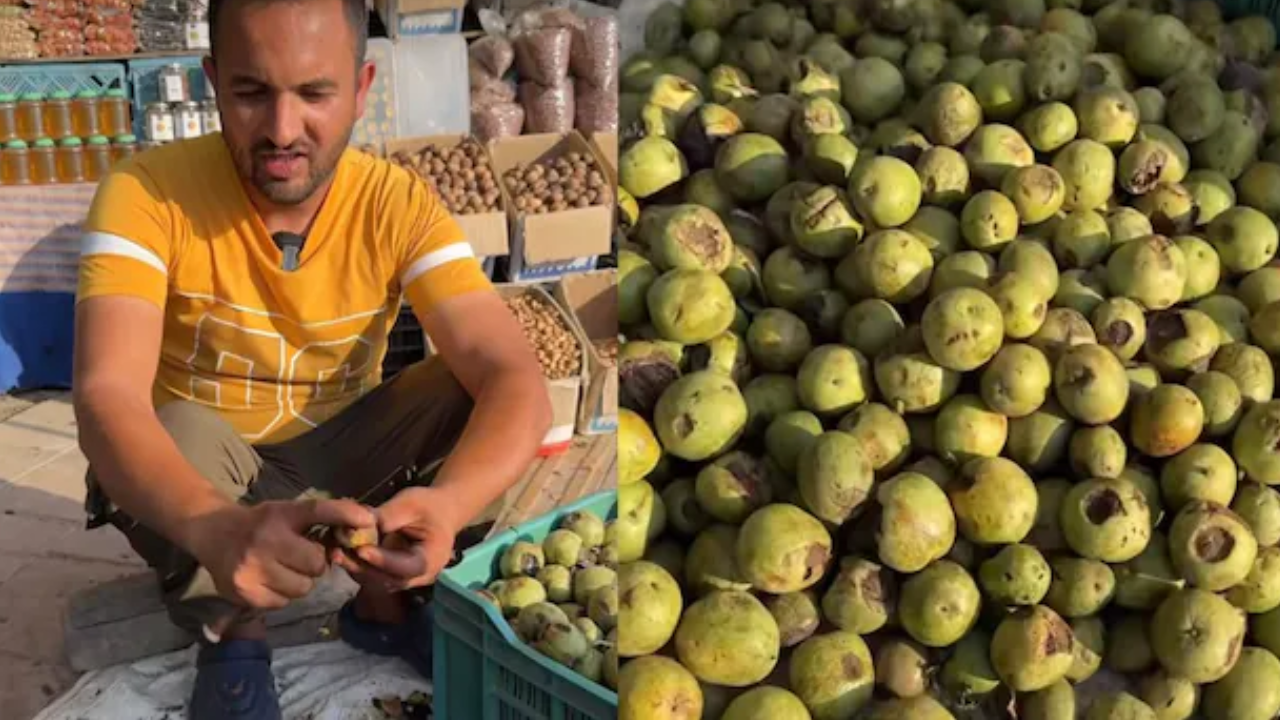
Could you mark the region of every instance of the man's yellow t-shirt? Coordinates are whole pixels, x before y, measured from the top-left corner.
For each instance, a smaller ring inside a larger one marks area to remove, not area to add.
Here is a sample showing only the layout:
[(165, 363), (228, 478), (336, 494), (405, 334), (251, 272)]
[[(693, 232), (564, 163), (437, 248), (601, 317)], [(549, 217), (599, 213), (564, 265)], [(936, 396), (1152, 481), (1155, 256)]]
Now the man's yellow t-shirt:
[(153, 394), (156, 405), (184, 399), (211, 407), (252, 444), (278, 442), (303, 433), (330, 418), (381, 381), (381, 365), (403, 296), (420, 315), (448, 297), (492, 288), (463, 233), (425, 182), (385, 161), (348, 149), (336, 169), (332, 186), (301, 251), (296, 271), (281, 269), (282, 254), (245, 193), (220, 133), (151, 150), (120, 165), (100, 184), (86, 222), (81, 258), (78, 300), (105, 295), (131, 295), (151, 301), (164, 310), (164, 337)]

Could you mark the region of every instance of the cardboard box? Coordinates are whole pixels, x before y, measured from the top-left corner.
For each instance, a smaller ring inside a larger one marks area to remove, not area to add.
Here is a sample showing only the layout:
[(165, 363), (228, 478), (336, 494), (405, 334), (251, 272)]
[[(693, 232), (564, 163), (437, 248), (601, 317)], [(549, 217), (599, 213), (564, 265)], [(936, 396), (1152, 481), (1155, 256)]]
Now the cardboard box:
[(569, 312), (577, 326), (576, 330), (586, 339), (587, 367), (576, 427), (579, 434), (588, 435), (616, 432), (618, 423), (618, 368), (616, 362), (604, 362), (593, 342), (599, 340), (617, 340), (618, 331), (617, 316), (617, 274), (614, 269), (582, 274), (566, 276), (554, 288), (555, 297)]
[(608, 176), (616, 187), (617, 181), (619, 150), (619, 137), (617, 133), (592, 133), (590, 141), (599, 156), (606, 162)]
[[(543, 456), (557, 455), (567, 451), (572, 444), (576, 428), (582, 388), (585, 384), (584, 380), (589, 363), (587, 352), (588, 343), (564, 306), (537, 284), (496, 284), (495, 291), (505, 299), (532, 292), (541, 296), (558, 311), (561, 317), (577, 338), (582, 348), (581, 367), (585, 370), (578, 376), (557, 380), (546, 380), (552, 408), (552, 425), (545, 437), (539, 454)], [(425, 352), (429, 355), (435, 353), (430, 337), (424, 334)]]
[[(558, 454), (568, 450), (573, 441), (581, 392), (584, 381), (582, 376), (557, 380), (547, 380), (552, 409), (552, 425), (544, 439), (540, 454), (544, 456)], [(512, 298), (528, 293), (535, 293), (543, 297), (555, 308), (571, 330), (575, 330), (575, 325), (568, 312), (543, 289), (532, 285), (499, 285), (495, 288), (503, 298)], [(585, 346), (582, 350), (581, 366), (586, 369), (588, 362)], [(575, 331), (581, 345), (586, 345), (580, 334)]]
[(375, 8), (387, 29), (388, 36), (393, 40), (403, 37), (456, 33), (461, 31), (465, 0), (375, 0)]
[[(503, 192), (500, 197), (500, 211), (467, 215), (455, 214), (454, 218), (462, 228), (477, 257), (489, 258), (507, 255), (509, 251), (508, 222), (508, 197)], [(389, 158), (399, 151), (415, 152), (429, 145), (451, 148), (460, 144), (468, 136), (459, 134), (453, 134), (394, 140), (388, 141), (385, 146), (385, 156)], [(489, 160), (490, 168), (494, 170), (495, 181), (501, 181), (490, 155)]]
[[(513, 200), (508, 196), (511, 248), (507, 278), (513, 282), (545, 282), (555, 280), (568, 274), (584, 272), (595, 268), (597, 257), (610, 252), (614, 207), (613, 203), (540, 215), (524, 215), (515, 210)], [(556, 157), (572, 151), (588, 154), (607, 172), (607, 165), (581, 133), (574, 131), (566, 135), (536, 134), (498, 140), (491, 145), (491, 154), (500, 177), (516, 166)]]

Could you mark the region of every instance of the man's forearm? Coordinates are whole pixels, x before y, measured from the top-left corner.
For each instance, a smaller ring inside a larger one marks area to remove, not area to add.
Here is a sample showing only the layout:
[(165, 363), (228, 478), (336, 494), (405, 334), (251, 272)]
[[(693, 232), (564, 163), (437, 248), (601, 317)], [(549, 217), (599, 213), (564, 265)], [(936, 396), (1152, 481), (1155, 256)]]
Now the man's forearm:
[(190, 533), (194, 520), (230, 505), (231, 501), (216, 491), (183, 456), (156, 416), (151, 404), (108, 390), (77, 394), (76, 407), (81, 447), (93, 468), (98, 482), (111, 501), (131, 517), (194, 555)]
[(476, 398), (473, 411), (462, 436), (434, 481), (435, 487), (449, 492), (452, 506), (448, 509), (461, 526), (471, 522), (521, 478), (534, 458), (551, 423), (551, 410), (545, 382), (537, 375), (499, 374), (486, 384)]

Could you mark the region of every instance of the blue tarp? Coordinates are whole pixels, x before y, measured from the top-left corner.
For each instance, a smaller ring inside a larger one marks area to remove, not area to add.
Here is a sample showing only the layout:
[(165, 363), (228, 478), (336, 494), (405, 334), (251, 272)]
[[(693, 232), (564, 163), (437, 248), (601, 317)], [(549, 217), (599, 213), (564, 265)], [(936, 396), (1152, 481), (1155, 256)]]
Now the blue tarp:
[(57, 292), (0, 292), (0, 392), (53, 387), (65, 388), (70, 386), (72, 363), (74, 294)]
[(71, 379), (74, 305), (82, 223), (97, 186), (90, 184), (75, 185), (30, 187), (0, 187), (0, 392), (70, 386)]

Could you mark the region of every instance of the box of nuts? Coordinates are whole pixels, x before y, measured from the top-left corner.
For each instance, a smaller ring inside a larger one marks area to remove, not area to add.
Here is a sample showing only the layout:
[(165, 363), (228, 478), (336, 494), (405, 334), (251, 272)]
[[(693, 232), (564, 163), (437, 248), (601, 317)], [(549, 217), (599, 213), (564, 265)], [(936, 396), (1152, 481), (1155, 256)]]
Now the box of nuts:
[(386, 156), (389, 161), (416, 173), (431, 184), (462, 229), (478, 258), (505, 256), (509, 249), (506, 198), (501, 189), (498, 175), (488, 151), (481, 143), (467, 135), (441, 135), (390, 141), (386, 145)]
[(512, 228), (509, 279), (514, 282), (536, 282), (551, 281), (568, 274), (594, 269), (597, 256), (609, 253), (611, 245), (614, 194), (605, 163), (582, 135), (575, 131), (565, 135), (539, 134), (502, 139), (492, 143), (491, 154), (506, 195)]
[(521, 326), (526, 337), (534, 349), (547, 380), (552, 407), (553, 423), (544, 440), (540, 454), (551, 455), (568, 451), (574, 437), (584, 373), (588, 364), (586, 344), (569, 314), (541, 287), (534, 285), (497, 285), (496, 289), (503, 298)]
[(618, 373), (616, 357), (619, 348), (617, 314), (617, 273), (614, 269), (565, 276), (554, 287), (554, 296), (569, 313), (579, 332), (586, 340), (587, 363), (581, 400), (577, 417), (577, 432), (586, 435), (611, 433), (617, 430), (618, 416)]

